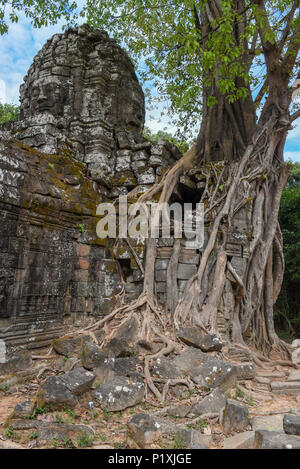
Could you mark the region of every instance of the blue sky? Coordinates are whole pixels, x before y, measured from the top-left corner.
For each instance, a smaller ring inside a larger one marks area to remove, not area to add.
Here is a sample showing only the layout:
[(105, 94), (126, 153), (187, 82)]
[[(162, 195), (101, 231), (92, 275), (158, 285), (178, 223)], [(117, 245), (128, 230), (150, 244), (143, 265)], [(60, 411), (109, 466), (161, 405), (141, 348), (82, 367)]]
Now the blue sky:
[[(7, 34), (0, 37), (0, 101), (3, 102), (18, 104), (19, 100), (19, 87), (23, 81), (23, 78), (32, 62), (34, 56), (41, 48), (46, 41), (54, 34), (62, 31), (62, 23), (54, 26), (44, 27), (40, 29), (33, 29), (30, 23), (26, 18), (21, 16), (19, 22), (11, 25)], [(285, 148), (285, 160), (289, 159), (300, 162), (300, 119), (298, 119), (293, 130), (289, 132)], [(155, 112), (151, 111), (151, 119), (149, 112), (146, 116), (146, 124), (150, 129), (154, 131), (166, 129), (171, 133), (175, 130), (165, 121), (160, 116), (160, 108)]]

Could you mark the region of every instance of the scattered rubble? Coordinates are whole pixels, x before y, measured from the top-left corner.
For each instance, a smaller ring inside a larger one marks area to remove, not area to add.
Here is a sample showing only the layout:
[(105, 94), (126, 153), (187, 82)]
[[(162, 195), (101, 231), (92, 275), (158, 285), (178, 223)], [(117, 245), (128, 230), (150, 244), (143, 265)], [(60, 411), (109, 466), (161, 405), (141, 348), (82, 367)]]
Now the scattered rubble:
[(99, 403), (102, 409), (108, 412), (111, 411), (120, 411), (133, 406), (141, 402), (144, 396), (144, 384), (142, 381), (135, 378), (129, 378), (122, 376), (118, 376), (109, 382), (99, 386), (93, 393), (94, 397)]
[(248, 406), (240, 402), (230, 399), (228, 399), (225, 406), (222, 420), (224, 431), (226, 434), (234, 432), (246, 430), (249, 424), (249, 415)]
[(222, 347), (222, 343), (220, 339), (214, 334), (204, 334), (199, 327), (195, 326), (183, 328), (179, 330), (177, 335), (179, 339), (187, 345), (190, 346), (201, 349), (204, 353), (205, 352), (221, 351)]
[[(80, 447), (110, 448), (99, 436), (104, 432), (110, 434), (108, 442), (115, 441), (119, 448), (154, 448), (158, 447), (200, 449), (216, 448), (235, 449), (299, 447), (299, 426), (300, 407), (294, 389), (300, 385), (298, 370), (286, 371), (256, 369), (246, 356), (238, 363), (218, 358), (218, 352), (204, 352), (198, 348), (190, 346), (172, 356), (155, 358), (150, 368), (151, 376), (161, 392), (165, 384), (174, 380), (191, 380), (194, 384), (190, 387), (179, 384), (171, 386), (164, 402), (152, 406), (145, 402), (145, 383), (142, 356), (119, 356), (119, 351), (110, 347), (101, 347), (92, 341), (92, 336), (78, 336), (73, 342), (69, 336), (56, 340), (51, 360), (47, 360), (47, 352), (41, 352), (41, 359), (33, 363), (29, 353), (28, 369), (20, 370), (14, 374), (4, 375), (0, 385), (3, 395), (23, 391), (22, 397), (8, 414), (3, 433), (6, 441), (0, 442), (0, 447), (20, 446), (28, 448), (53, 447), (69, 448)], [(293, 404), (283, 412), (275, 411), (274, 415), (255, 415), (258, 403), (263, 406), (267, 399), (283, 399), (287, 395)], [(123, 350), (136, 346), (138, 342), (134, 332), (136, 323), (132, 321), (123, 328), (124, 335), (118, 338), (123, 344)], [(145, 355), (153, 353), (152, 345), (138, 345)], [(15, 349), (13, 355), (5, 350), (5, 361), (12, 356), (20, 356), (23, 349)], [(271, 388), (285, 390), (287, 394), (275, 394)], [(98, 330), (97, 337), (105, 337)], [(185, 395), (181, 395), (181, 388), (185, 389)], [(107, 425), (106, 421), (112, 421), (113, 425)], [(24, 400), (24, 391), (28, 397)]]
[(153, 416), (146, 414), (136, 414), (129, 420), (127, 424), (129, 431), (130, 435), (140, 448), (147, 448), (151, 444), (155, 442), (161, 438), (162, 434), (161, 427), (159, 423), (155, 419)]

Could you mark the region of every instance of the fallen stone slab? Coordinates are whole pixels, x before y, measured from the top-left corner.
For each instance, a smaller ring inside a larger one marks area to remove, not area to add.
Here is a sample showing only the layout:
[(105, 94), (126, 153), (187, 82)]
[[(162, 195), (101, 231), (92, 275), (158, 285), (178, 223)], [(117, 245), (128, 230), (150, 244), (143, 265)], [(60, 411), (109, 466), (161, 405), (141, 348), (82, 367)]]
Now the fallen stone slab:
[(192, 381), (201, 386), (205, 388), (212, 389), (218, 387), (223, 391), (225, 391), (235, 386), (237, 381), (237, 374), (236, 367), (229, 363), (216, 359), (211, 359), (206, 363), (200, 365), (192, 370), (190, 374)]
[(142, 381), (135, 378), (130, 378), (122, 376), (118, 376), (111, 381), (100, 386), (94, 390), (93, 394), (95, 398), (99, 403), (102, 409), (106, 411), (119, 411), (135, 405), (142, 401), (144, 394), (144, 384)]
[(187, 345), (195, 347), (200, 349), (204, 352), (220, 351), (222, 348), (222, 343), (220, 339), (214, 334), (204, 334), (199, 327), (195, 326), (186, 327), (179, 330), (177, 334), (178, 338)]
[(61, 376), (60, 377), (62, 381), (70, 391), (76, 395), (82, 394), (90, 389), (96, 376), (82, 367), (79, 367)]
[(298, 370), (292, 370), (289, 375), (287, 379), (287, 381), (299, 381), (299, 385), (300, 383), (300, 369), (296, 369)]
[(72, 371), (70, 370), (74, 369), (74, 368), (79, 366), (78, 364), (78, 360), (76, 357), (72, 357), (65, 360), (64, 358), (64, 362), (62, 366), (62, 371), (67, 372)]
[(109, 358), (103, 357), (103, 361), (93, 368), (93, 372), (96, 376), (96, 381), (98, 385), (104, 384), (109, 382), (115, 378), (116, 377), (115, 366), (115, 358)]
[(152, 375), (162, 378), (170, 379), (174, 379), (178, 378), (183, 375), (182, 374), (182, 373), (177, 367), (174, 363), (174, 360), (171, 360), (166, 357), (159, 357), (155, 362), (152, 369)]
[(40, 422), (37, 428), (38, 439), (42, 441), (57, 440), (61, 440), (66, 441), (67, 439), (71, 440), (85, 436), (94, 437), (94, 431), (89, 426), (83, 425), (61, 423), (49, 422)]
[(224, 408), (222, 421), (225, 434), (226, 433), (230, 433), (234, 431), (242, 431), (246, 430), (249, 424), (249, 413), (247, 405), (232, 399), (227, 399), (225, 408)]
[(285, 433), (287, 434), (296, 435), (300, 436), (300, 417), (298, 414), (297, 416), (289, 414), (285, 414), (283, 418), (283, 428)]
[(16, 405), (12, 414), (12, 418), (16, 419), (20, 419), (31, 416), (34, 410), (34, 403), (30, 400), (28, 399), (23, 402)]
[(249, 449), (253, 448), (254, 445), (255, 433), (254, 431), (246, 431), (224, 439), (223, 446), (224, 449)]
[(250, 362), (251, 360), (251, 353), (246, 350), (245, 350), (229, 345), (227, 349), (227, 354), (229, 357), (229, 359), (231, 359), (237, 362)]
[(9, 440), (1, 441), (0, 439), (0, 449), (27, 449), (21, 445)]
[(77, 405), (78, 401), (76, 395), (71, 392), (61, 377), (52, 376), (47, 378), (46, 382), (40, 387), (36, 396), (36, 403), (37, 407), (42, 408), (48, 406), (53, 410), (65, 408), (73, 408)]
[(140, 413), (135, 415), (128, 421), (127, 426), (131, 437), (137, 444), (141, 448), (145, 449), (151, 444), (158, 440), (162, 435), (161, 425), (157, 422), (155, 418), (148, 414)]
[(138, 339), (138, 331), (139, 325), (137, 317), (134, 315), (119, 328), (116, 334), (107, 345), (103, 348), (103, 352), (109, 357), (116, 357), (114, 358), (123, 357), (129, 357), (133, 355), (136, 351), (135, 345)]
[(22, 419), (12, 420), (10, 423), (11, 428), (14, 430), (24, 430), (36, 428), (41, 424), (41, 422), (33, 419), (29, 419), (25, 418), (27, 419)]
[(223, 391), (235, 386), (237, 379), (237, 371), (235, 365), (232, 364), (208, 355), (200, 350), (192, 347), (190, 347), (173, 359), (172, 362), (181, 373), (189, 374), (194, 382), (199, 385), (209, 389), (218, 387)]
[(93, 371), (97, 377), (98, 384), (103, 384), (107, 383), (115, 378), (117, 376), (138, 377), (142, 378), (137, 368), (142, 369), (142, 362), (138, 358), (134, 357), (122, 357), (120, 358), (104, 358), (103, 363), (98, 365)]
[(93, 370), (92, 369), (102, 365), (107, 358), (106, 354), (100, 349), (100, 347), (93, 343), (89, 342), (85, 343), (83, 343), (80, 350), (80, 356), (83, 367), (89, 370)]
[(253, 363), (252, 362), (250, 363), (244, 363), (239, 365), (235, 364), (237, 375), (237, 380), (251, 380), (255, 378), (255, 372)]
[(192, 412), (193, 407), (192, 405), (187, 403), (188, 404), (181, 404), (177, 406), (172, 407), (167, 409), (167, 414), (171, 416), (172, 417), (184, 418), (189, 414)]
[(300, 437), (296, 436), (288, 435), (282, 432), (278, 432), (265, 430), (256, 430), (255, 433), (254, 445), (254, 449), (300, 449)]
[(222, 391), (218, 388), (214, 389), (209, 395), (204, 398), (199, 402), (197, 404), (193, 405), (191, 410), (188, 414), (189, 417), (198, 416), (205, 413), (218, 413), (225, 407), (226, 403), (226, 399)]
[(300, 382), (295, 381), (283, 382), (277, 382), (275, 381), (271, 382), (271, 391), (277, 394), (299, 394), (300, 392)]
[(79, 353), (83, 343), (88, 342), (92, 341), (91, 340), (90, 336), (86, 335), (85, 335), (80, 336), (68, 337), (67, 336), (59, 338), (54, 339), (52, 342), (53, 347), (56, 352), (66, 357), (71, 357), (78, 354)]
[(265, 430), (272, 431), (283, 432), (283, 415), (281, 414), (277, 414), (275, 415), (270, 415), (254, 417), (251, 421), (251, 424), (252, 430)]
[(32, 366), (32, 358), (31, 354), (28, 350), (24, 349), (22, 350), (18, 350), (14, 352), (10, 353), (6, 352), (4, 356), (2, 353), (2, 363), (0, 360), (0, 376), (2, 375), (11, 374), (18, 371), (25, 370)]
[(116, 358), (121, 357), (130, 357), (136, 355), (137, 351), (136, 347), (131, 346), (126, 339), (122, 338), (121, 339), (116, 337), (115, 337), (102, 349), (103, 353), (108, 357), (112, 357)]
[(185, 373), (189, 374), (196, 366), (203, 364), (207, 360), (207, 356), (201, 351), (192, 347), (190, 347), (175, 357), (171, 362), (179, 371), (181, 373)]
[(143, 370), (143, 362), (136, 357), (122, 357), (120, 358), (116, 358), (114, 362), (114, 367), (115, 373), (119, 376), (140, 376), (139, 371)]
[(212, 435), (206, 435), (197, 430), (193, 429), (179, 429), (175, 434), (174, 438), (176, 442), (178, 449), (189, 449), (193, 446), (200, 444), (209, 447), (212, 443)]

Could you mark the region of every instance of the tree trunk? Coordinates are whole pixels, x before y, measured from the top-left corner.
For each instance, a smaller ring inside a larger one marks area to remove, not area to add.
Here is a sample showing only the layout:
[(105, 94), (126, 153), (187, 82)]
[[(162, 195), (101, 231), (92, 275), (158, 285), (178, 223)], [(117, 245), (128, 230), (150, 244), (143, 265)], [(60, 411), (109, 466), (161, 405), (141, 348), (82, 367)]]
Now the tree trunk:
[[(157, 355), (169, 353), (174, 347), (170, 341), (171, 330), (174, 344), (176, 339), (176, 330), (181, 326), (193, 324), (208, 332), (212, 331), (220, 335), (224, 340), (256, 351), (259, 357), (268, 356), (273, 351), (289, 354), (288, 348), (275, 334), (273, 319), (273, 307), (281, 287), (284, 265), (282, 247), (282, 239), (278, 222), (278, 214), (281, 195), (289, 175), (283, 159), (284, 144), (292, 119), (288, 113), (292, 95), (288, 85), (292, 56), (287, 53), (288, 60), (282, 61), (277, 45), (265, 44), (261, 33), (261, 40), (267, 66), (269, 93), (258, 121), (255, 117), (255, 105), (249, 90), (247, 97), (231, 103), (218, 90), (216, 82), (205, 88), (203, 94), (203, 114), (201, 127), (196, 143), (163, 177), (161, 181), (140, 197), (139, 203), (149, 201), (158, 193), (160, 203), (169, 202), (181, 175), (201, 174), (205, 182), (205, 188), (197, 199), (204, 203), (205, 213), (205, 227), (208, 237), (197, 272), (187, 283), (183, 295), (179, 300), (174, 270), (177, 266), (179, 253), (178, 242), (174, 244), (174, 248), (167, 274), (167, 297), (166, 312), (163, 313), (155, 297), (154, 279), (156, 252), (156, 240), (147, 239), (147, 251), (144, 268), (145, 274), (143, 294), (131, 305), (121, 307), (109, 315), (109, 320), (118, 314), (132, 314), (132, 310), (141, 312), (141, 339), (162, 341), (165, 345)], [(220, 14), (219, 0), (211, 0), (201, 13), (201, 20), (196, 16), (196, 23), (202, 30), (202, 37), (206, 37), (210, 29), (211, 20)], [(235, 27), (234, 39), (238, 45), (244, 23), (240, 22)], [(208, 96), (214, 96), (219, 101), (213, 107), (208, 106)], [(235, 1), (235, 7), (239, 12), (245, 7), (244, 1)], [(245, 85), (240, 78), (236, 82), (237, 86)], [(151, 389), (155, 386), (150, 382)]]

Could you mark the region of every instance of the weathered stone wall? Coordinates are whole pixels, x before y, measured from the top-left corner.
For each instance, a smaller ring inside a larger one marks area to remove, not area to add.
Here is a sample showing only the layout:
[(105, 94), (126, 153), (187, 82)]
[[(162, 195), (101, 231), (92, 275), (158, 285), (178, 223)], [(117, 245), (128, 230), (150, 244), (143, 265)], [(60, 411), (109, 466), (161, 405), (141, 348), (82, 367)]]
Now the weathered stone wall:
[[(37, 347), (45, 344), (61, 333), (66, 324), (73, 323), (80, 325), (109, 312), (123, 286), (128, 301), (134, 298), (142, 291), (143, 280), (140, 270), (126, 243), (107, 243), (96, 236), (96, 225), (99, 219), (96, 215), (97, 204), (116, 200), (116, 196), (129, 194), (129, 202), (135, 202), (140, 194), (159, 181), (164, 173), (181, 155), (177, 148), (165, 140), (154, 144), (144, 140), (142, 136), (144, 121), (144, 96), (128, 56), (106, 33), (83, 26), (52, 37), (35, 57), (21, 88), (21, 121), (0, 126), (0, 338), (12, 343)], [(242, 278), (247, 252), (247, 214), (238, 214), (236, 233), (228, 240), (227, 251), (236, 270)], [(158, 256), (155, 276), (158, 298), (163, 304), (166, 299), (166, 272), (173, 245), (172, 239), (158, 239)], [(201, 174), (183, 175), (174, 192), (174, 201), (197, 203), (204, 188)], [(183, 242), (177, 272), (179, 295), (183, 292), (186, 282), (196, 273), (201, 257), (201, 251), (187, 249)], [(144, 255), (144, 244), (135, 245), (136, 254), (142, 264)], [(225, 331), (226, 311), (233, 306), (226, 304), (219, 315)]]
[[(119, 246), (116, 253), (117, 261), (112, 259), (112, 243), (108, 246), (96, 236), (96, 208), (99, 203), (110, 201), (136, 188), (134, 200), (161, 177), (167, 166), (173, 164), (181, 153), (169, 143), (162, 141), (155, 145), (142, 139), (144, 119), (144, 96), (128, 56), (106, 33), (84, 26), (52, 37), (35, 57), (21, 88), (21, 113), (19, 122), (5, 124), (0, 127), (0, 298), (0, 337), (15, 344), (27, 343), (32, 347), (41, 346), (60, 333), (66, 323), (82, 323), (90, 320), (90, 316), (101, 316), (109, 311), (122, 287), (120, 266), (123, 272), (126, 296), (132, 300), (142, 289), (142, 276), (127, 246)], [(138, 254), (143, 260), (143, 247), (139, 247)]]

